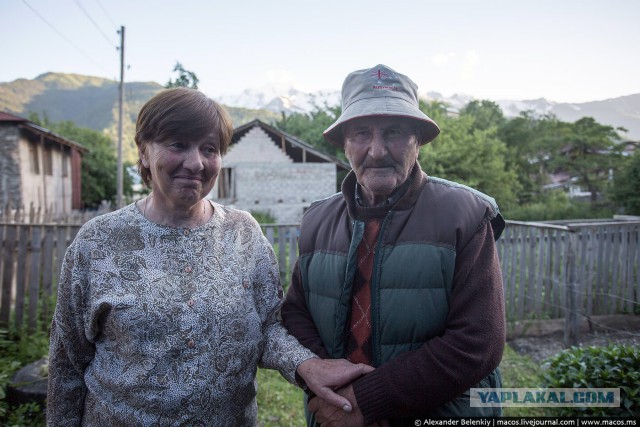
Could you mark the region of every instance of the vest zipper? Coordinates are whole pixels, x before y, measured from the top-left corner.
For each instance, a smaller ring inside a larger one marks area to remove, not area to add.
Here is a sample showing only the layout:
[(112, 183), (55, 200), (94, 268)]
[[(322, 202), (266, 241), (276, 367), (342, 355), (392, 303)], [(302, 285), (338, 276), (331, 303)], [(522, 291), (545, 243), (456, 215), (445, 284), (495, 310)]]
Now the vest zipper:
[(379, 304), (379, 266), (380, 252), (379, 250), (387, 223), (393, 212), (391, 209), (384, 218), (380, 228), (375, 247), (374, 248), (374, 256), (371, 280), (371, 339), (372, 352), (373, 359), (371, 364), (375, 367), (379, 367), (381, 358), (378, 332)]

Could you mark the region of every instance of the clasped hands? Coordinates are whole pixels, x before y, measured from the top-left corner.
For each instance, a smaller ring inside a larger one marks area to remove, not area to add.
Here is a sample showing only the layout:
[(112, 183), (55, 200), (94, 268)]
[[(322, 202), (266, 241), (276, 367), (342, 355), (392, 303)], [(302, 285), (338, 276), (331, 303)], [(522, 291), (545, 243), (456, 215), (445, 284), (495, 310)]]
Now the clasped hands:
[(327, 359), (311, 358), (299, 365), (297, 372), (302, 377), (309, 388), (316, 395), (308, 402), (308, 409), (315, 414), (317, 422), (323, 426), (357, 426), (364, 425), (364, 418), (357, 405), (351, 382), (364, 374), (371, 372), (376, 369), (366, 364), (354, 364), (344, 359)]

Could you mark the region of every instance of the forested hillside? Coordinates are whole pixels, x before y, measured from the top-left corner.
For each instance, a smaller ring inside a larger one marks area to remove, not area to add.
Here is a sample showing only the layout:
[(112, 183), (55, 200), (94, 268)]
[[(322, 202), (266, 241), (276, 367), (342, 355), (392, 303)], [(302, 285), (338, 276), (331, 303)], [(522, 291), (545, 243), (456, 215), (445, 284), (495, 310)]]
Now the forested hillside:
[[(0, 83), (0, 109), (27, 118), (31, 113), (35, 113), (51, 122), (71, 121), (77, 126), (103, 132), (115, 143), (117, 136), (119, 82), (112, 80), (75, 74), (45, 73), (32, 80), (19, 79), (9, 83)], [(124, 160), (133, 163), (137, 159), (133, 139), (138, 111), (147, 100), (164, 87), (154, 82), (125, 82), (125, 104), (123, 117), (124, 151)], [(256, 118), (271, 122), (278, 118), (278, 114), (264, 110), (253, 110), (242, 108), (227, 107), (235, 126), (240, 125)]]

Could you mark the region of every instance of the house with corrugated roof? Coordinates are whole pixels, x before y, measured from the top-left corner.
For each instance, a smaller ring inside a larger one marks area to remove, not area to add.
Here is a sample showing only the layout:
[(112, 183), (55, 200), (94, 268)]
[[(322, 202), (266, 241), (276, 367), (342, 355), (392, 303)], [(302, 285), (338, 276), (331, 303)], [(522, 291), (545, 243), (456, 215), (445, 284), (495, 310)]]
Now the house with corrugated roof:
[(318, 150), (309, 144), (291, 135), (277, 129), (259, 120), (254, 120), (235, 129), (229, 150), (222, 160), (223, 167), (209, 198), (223, 204), (252, 212), (260, 212), (267, 213), (274, 217), (278, 223), (299, 223), (303, 213), (314, 200), (325, 198), (336, 193), (340, 172), (350, 171), (350, 167), (347, 162)]
[(80, 144), (63, 137), (24, 118), (0, 111), (0, 206), (5, 207), (28, 209), (32, 206), (36, 208), (59, 214), (68, 214), (73, 210), (82, 208), (81, 189), (81, 166), (83, 154), (89, 151)]

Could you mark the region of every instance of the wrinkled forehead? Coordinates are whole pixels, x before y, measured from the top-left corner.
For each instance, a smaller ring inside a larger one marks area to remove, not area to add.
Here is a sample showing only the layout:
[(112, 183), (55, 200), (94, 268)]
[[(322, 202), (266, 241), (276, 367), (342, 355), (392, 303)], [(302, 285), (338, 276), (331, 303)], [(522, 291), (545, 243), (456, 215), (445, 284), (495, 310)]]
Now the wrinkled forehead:
[(366, 117), (360, 117), (349, 120), (343, 124), (343, 129), (347, 131), (358, 128), (378, 128), (382, 129), (391, 128), (400, 128), (408, 130), (413, 130), (415, 126), (414, 121), (406, 117), (392, 116), (368, 116)]

